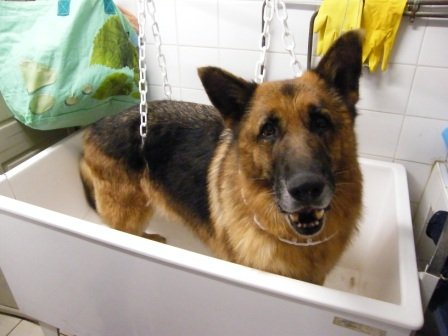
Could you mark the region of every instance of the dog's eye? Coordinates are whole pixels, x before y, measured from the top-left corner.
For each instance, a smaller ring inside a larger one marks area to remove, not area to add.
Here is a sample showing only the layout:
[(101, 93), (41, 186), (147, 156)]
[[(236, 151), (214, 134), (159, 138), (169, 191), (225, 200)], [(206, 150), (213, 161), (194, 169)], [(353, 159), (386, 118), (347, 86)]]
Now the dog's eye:
[(310, 122), (309, 126), (311, 131), (320, 134), (324, 133), (328, 130), (332, 130), (333, 126), (332, 122), (329, 116), (320, 111), (319, 109), (315, 108), (310, 111)]
[(278, 134), (278, 129), (277, 124), (275, 121), (271, 120), (267, 120), (263, 125), (261, 128), (260, 133), (259, 135), (261, 139), (266, 140), (275, 140)]

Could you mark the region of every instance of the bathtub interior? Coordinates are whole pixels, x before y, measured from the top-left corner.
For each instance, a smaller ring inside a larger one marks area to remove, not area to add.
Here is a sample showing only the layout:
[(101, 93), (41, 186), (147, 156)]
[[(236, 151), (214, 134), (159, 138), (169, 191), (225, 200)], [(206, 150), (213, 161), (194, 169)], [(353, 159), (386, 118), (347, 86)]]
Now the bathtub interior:
[[(402, 302), (403, 291), (401, 287), (400, 270), (399, 236), (402, 219), (397, 213), (402, 212), (409, 213), (409, 204), (400, 201), (404, 195), (396, 196), (404, 192), (407, 199), (407, 185), (403, 186), (403, 190), (399, 190), (395, 178), (395, 172), (388, 167), (371, 160), (360, 160), (364, 178), (364, 214), (356, 237), (326, 281), (323, 286), (398, 305)], [(78, 162), (81, 151), (81, 134), (79, 133), (41, 153), (8, 172), (3, 182), (0, 181), (0, 193), (28, 203), (102, 225), (101, 220), (86, 202), (78, 171)], [(156, 214), (148, 225), (148, 232), (155, 232), (167, 237), (168, 244), (202, 254), (211, 255), (210, 251), (183, 225), (167, 220)]]

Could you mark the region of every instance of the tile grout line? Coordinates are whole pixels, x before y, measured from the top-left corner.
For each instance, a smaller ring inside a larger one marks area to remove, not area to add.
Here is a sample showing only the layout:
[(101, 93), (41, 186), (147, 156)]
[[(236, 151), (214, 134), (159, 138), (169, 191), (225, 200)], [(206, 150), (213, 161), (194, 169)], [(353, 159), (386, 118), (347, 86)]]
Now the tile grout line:
[(401, 159), (397, 157), (400, 143), (403, 132), (404, 126), (406, 121), (406, 117), (409, 116), (408, 112), (410, 101), (412, 97), (412, 93), (414, 89), (415, 85), (415, 80), (417, 71), (419, 66), (419, 62), (420, 60), (427, 29), (428, 23), (426, 22), (424, 29), (424, 31), (420, 42), (418, 55), (417, 60), (415, 65), (414, 63), (414, 72), (412, 78), (411, 86), (407, 96), (405, 109), (403, 114), (403, 118), (400, 129), (398, 133), (398, 140), (396, 144), (395, 145), (393, 157), (393, 161), (399, 160)]
[(5, 335), (7, 336), (11, 335), (24, 320), (19, 320), (19, 322)]

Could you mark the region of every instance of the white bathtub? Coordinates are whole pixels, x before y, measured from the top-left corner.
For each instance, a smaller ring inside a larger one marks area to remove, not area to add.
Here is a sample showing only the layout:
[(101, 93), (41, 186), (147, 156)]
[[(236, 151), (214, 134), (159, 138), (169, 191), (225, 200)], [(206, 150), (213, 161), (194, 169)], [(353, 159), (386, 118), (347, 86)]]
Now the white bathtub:
[(322, 287), (226, 262), (209, 256), (206, 248), (182, 226), (155, 218), (150, 229), (166, 236), (170, 245), (161, 244), (113, 230), (99, 223), (99, 219), (86, 203), (78, 173), (81, 134), (77, 134), (41, 153), (0, 177), (0, 206), (0, 265), (20, 311), (59, 328), (68, 334), (100, 336), (155, 335), (301, 335), (408, 335), (423, 324), (405, 169), (397, 164), (361, 159), (365, 183), (364, 216), (358, 236)]

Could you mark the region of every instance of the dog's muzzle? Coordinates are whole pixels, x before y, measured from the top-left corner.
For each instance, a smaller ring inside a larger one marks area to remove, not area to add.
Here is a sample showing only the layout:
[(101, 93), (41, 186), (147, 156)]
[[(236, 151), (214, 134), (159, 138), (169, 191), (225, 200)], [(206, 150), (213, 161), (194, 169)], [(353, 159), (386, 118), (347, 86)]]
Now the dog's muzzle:
[(300, 235), (305, 236), (312, 236), (321, 232), (325, 224), (326, 214), (330, 207), (331, 200), (334, 193), (334, 185), (328, 178), (320, 174), (309, 172), (304, 172), (295, 175), (282, 183), (280, 189), (279, 206), (281, 210), (285, 215), (288, 223), (291, 228)]

